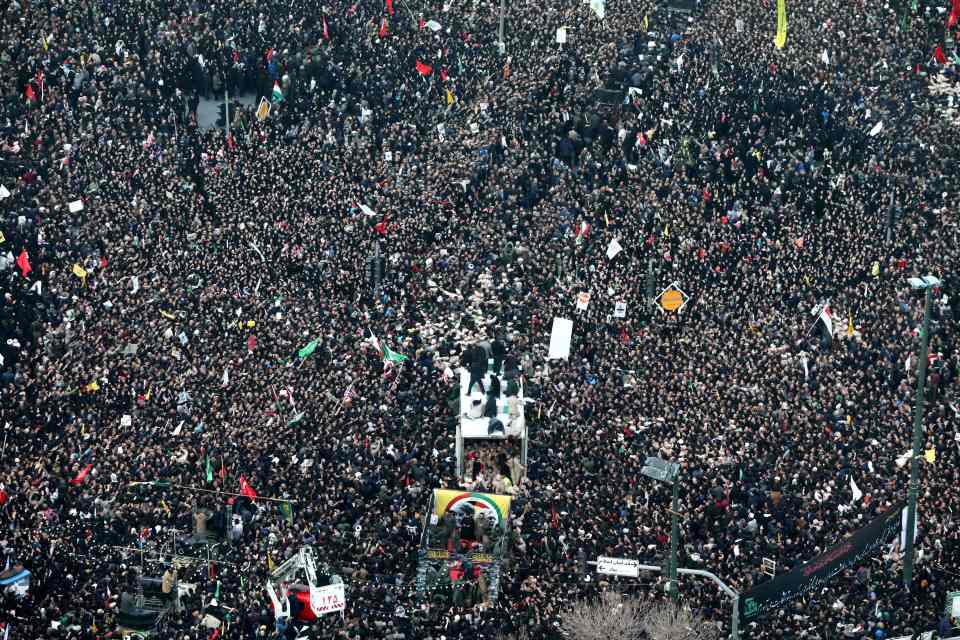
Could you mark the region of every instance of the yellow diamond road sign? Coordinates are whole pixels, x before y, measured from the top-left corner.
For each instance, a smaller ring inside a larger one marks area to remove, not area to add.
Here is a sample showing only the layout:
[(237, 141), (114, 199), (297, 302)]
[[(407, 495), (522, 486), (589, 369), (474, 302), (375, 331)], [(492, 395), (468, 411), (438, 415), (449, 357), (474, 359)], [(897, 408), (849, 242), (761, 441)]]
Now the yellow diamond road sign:
[(662, 291), (655, 299), (658, 307), (662, 312), (673, 313), (681, 313), (689, 298), (675, 283), (673, 283)]

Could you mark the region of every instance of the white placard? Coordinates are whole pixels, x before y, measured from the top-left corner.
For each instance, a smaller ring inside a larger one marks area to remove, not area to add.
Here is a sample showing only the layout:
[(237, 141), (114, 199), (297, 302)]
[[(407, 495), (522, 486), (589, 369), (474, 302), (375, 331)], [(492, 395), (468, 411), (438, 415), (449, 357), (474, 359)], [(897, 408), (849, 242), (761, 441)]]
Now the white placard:
[(610, 243), (606, 252), (607, 257), (611, 260), (623, 250), (623, 248), (615, 237)]
[(590, 292), (580, 292), (577, 296), (576, 301), (576, 305), (577, 309), (582, 311), (587, 309), (590, 301)]
[(569, 358), (571, 345), (573, 324), (572, 320), (556, 317), (554, 317), (548, 355), (548, 359), (565, 359)]
[(121, 426), (126, 427), (132, 426), (132, 416), (130, 415), (126, 415), (126, 414), (122, 416), (121, 421)]
[(345, 610), (345, 594), (343, 582), (320, 587), (310, 586), (310, 600), (311, 608), (317, 616), (320, 616)]
[(472, 134), (478, 134), (479, 132), (479, 124), (475, 122), (470, 124), (470, 130)]
[(384, 157), (385, 161), (390, 162), (394, 161), (393, 160), (393, 156), (392, 151), (389, 151), (385, 152)]
[(869, 136), (873, 137), (879, 134), (883, 129), (884, 125), (882, 121), (876, 124), (869, 132)]
[(68, 207), (70, 213), (76, 213), (84, 210), (84, 203), (80, 200), (69, 202)]
[(631, 577), (635, 578), (639, 576), (639, 561), (630, 559), (606, 557), (601, 556), (597, 558), (597, 572), (608, 575)]
[(10, 196), (12, 194), (11, 193), (4, 185), (0, 185), (0, 199), (4, 199)]
[(558, 27), (556, 30), (556, 43), (562, 44), (567, 42), (567, 34), (566, 27)]
[(615, 302), (614, 313), (614, 318), (625, 318), (627, 305), (626, 306), (626, 302)]

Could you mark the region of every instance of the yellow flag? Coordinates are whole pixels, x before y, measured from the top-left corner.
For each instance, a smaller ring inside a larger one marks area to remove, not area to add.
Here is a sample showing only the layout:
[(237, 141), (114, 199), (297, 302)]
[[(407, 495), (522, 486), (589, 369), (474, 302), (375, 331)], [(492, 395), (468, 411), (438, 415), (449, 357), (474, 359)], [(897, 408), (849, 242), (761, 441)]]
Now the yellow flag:
[(446, 89), (446, 99), (447, 105), (452, 105), (455, 101), (455, 97), (453, 93), (448, 89)]
[(165, 311), (161, 310), (160, 309), (160, 314), (164, 317), (171, 320), (175, 320), (176, 316)]
[(646, 14), (643, 20), (643, 31), (646, 32), (648, 31), (649, 22), (649, 18)]
[(46, 37), (42, 35), (40, 36), (42, 46), (45, 52), (48, 51), (48, 42)]
[(853, 421), (852, 415), (847, 414), (847, 423), (848, 425), (852, 425), (852, 421)]
[(604, 216), (606, 225), (606, 227), (609, 227), (609, 223), (610, 224), (608, 215), (605, 212)]
[(852, 337), (854, 333), (854, 326), (852, 322), (852, 315), (848, 314), (847, 337)]
[(926, 450), (924, 456), (926, 461), (931, 464), (935, 463), (936, 457), (936, 452), (934, 447), (930, 449)]
[(783, 48), (786, 42), (787, 36), (787, 21), (785, 0), (778, 0), (777, 9), (777, 30), (774, 42), (775, 46), (779, 49)]
[(85, 392), (94, 392), (99, 390), (100, 389), (99, 385), (95, 380), (84, 387)]
[(669, 224), (666, 224), (664, 228), (664, 238), (669, 238)]
[(153, 387), (149, 388), (147, 393), (145, 396), (145, 400), (148, 401), (151, 399), (152, 393), (152, 388)]
[(5, 237), (3, 233), (1, 231), (0, 234), (0, 244), (4, 243), (5, 241)]
[(88, 273), (79, 263), (75, 263), (72, 268), (72, 273), (83, 280), (87, 277)]
[(268, 553), (267, 556), (267, 561), (268, 571), (273, 572), (274, 568), (274, 564), (272, 558), (272, 554)]

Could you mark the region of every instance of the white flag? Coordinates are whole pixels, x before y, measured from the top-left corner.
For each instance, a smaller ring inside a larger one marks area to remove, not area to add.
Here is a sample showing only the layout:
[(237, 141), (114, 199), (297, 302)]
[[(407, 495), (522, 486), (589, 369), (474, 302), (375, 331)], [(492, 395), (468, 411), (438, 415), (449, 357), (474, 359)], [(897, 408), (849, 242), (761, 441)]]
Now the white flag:
[(0, 185), (0, 199), (4, 199), (10, 196), (12, 194), (11, 193), (4, 185)]
[(829, 65), (829, 59), (828, 52), (825, 48), (820, 57), (824, 64), (825, 64)]
[(862, 498), (863, 494), (855, 482), (851, 475), (850, 482), (850, 487), (852, 491), (853, 495), (852, 503), (856, 503)]
[(873, 137), (879, 134), (883, 129), (883, 121), (879, 122), (870, 130), (869, 135)]
[(611, 260), (624, 249), (623, 248), (615, 237), (610, 243), (606, 252), (607, 257)]
[(131, 281), (132, 293), (136, 293), (139, 289), (140, 288), (139, 277), (137, 276), (131, 276)]
[(30, 288), (31, 290), (35, 290), (35, 291), (39, 296), (42, 292), (42, 282), (38, 279)]
[(442, 28), (441, 24), (433, 20), (430, 20), (425, 23), (425, 26), (435, 32), (440, 30)]
[(590, 0), (590, 8), (600, 19), (604, 19), (605, 15), (605, 0)]
[(361, 203), (357, 203), (359, 207), (364, 214), (368, 216), (375, 216), (377, 215), (375, 211), (365, 204)]
[(225, 388), (229, 383), (229, 369), (225, 367), (223, 374), (221, 383)]

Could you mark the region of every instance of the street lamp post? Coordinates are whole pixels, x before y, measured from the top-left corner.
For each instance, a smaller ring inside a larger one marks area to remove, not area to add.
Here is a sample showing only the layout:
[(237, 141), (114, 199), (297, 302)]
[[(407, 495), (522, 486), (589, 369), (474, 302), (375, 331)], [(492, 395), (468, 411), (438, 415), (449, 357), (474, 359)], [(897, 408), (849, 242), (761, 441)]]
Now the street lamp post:
[(646, 457), (645, 465), (641, 470), (641, 474), (658, 481), (672, 484), (671, 523), (671, 535), (669, 569), (669, 582), (668, 589), (671, 594), (672, 599), (676, 602), (678, 598), (677, 573), (677, 558), (679, 531), (679, 481), (678, 483), (680, 464), (673, 462), (669, 462), (657, 457)]
[(921, 290), (925, 291), (924, 317), (921, 332), (921, 342), (918, 355), (917, 372), (917, 385), (914, 410), (913, 439), (910, 473), (904, 566), (903, 577), (905, 586), (908, 590), (912, 582), (914, 555), (914, 536), (916, 525), (916, 513), (919, 483), (919, 458), (922, 452), (924, 436), (923, 418), (925, 399), (925, 387), (928, 361), (930, 312), (934, 289), (942, 283), (937, 277), (925, 276), (921, 278), (911, 278), (907, 281), (914, 290)]

